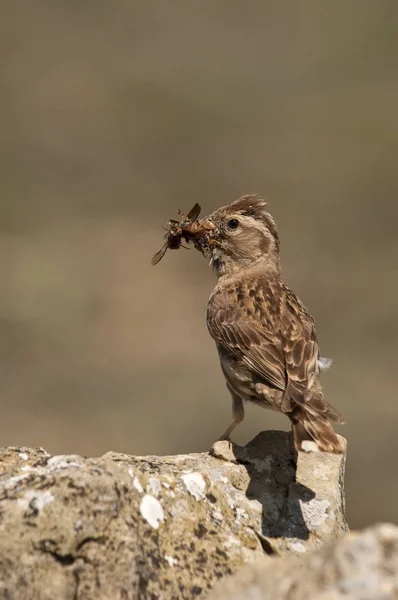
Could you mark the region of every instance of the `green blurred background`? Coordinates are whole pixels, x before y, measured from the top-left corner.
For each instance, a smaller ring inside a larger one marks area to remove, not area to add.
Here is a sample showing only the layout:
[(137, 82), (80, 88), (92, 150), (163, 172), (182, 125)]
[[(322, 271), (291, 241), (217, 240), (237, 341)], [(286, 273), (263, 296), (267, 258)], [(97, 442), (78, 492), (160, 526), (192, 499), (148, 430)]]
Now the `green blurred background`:
[[(335, 359), (333, 369), (323, 377), (326, 395), (346, 417), (347, 425), (339, 429), (349, 440), (347, 473), (348, 517), (352, 527), (382, 520), (398, 520), (398, 408), (396, 382), (398, 343), (397, 293), (398, 5), (396, 0), (285, 1), (115, 2), (96, 0), (15, 0), (3, 4), (0, 25), (0, 102), (1, 160), (0, 233), (1, 445), (41, 445), (51, 452), (96, 455), (112, 450), (135, 454), (205, 451), (230, 423), (230, 400), (205, 323), (205, 305), (215, 280), (204, 259), (196, 251), (171, 253), (154, 269), (149, 260), (162, 243), (161, 225), (180, 208), (188, 209), (198, 200), (205, 214), (249, 191), (265, 195), (280, 227), (285, 278), (316, 317), (322, 353)], [(265, 428), (288, 428), (288, 419), (253, 407), (233, 438), (243, 444)]]

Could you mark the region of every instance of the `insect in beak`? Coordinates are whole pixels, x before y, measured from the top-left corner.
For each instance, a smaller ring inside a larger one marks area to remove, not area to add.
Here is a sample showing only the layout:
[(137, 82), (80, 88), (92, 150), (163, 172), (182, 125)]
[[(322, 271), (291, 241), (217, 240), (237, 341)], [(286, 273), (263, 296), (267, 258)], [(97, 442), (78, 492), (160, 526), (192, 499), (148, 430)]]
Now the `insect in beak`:
[(180, 220), (170, 219), (166, 228), (165, 242), (163, 246), (152, 258), (151, 264), (156, 265), (163, 257), (168, 249), (178, 249), (183, 247), (182, 240), (187, 243), (192, 242), (195, 248), (203, 253), (213, 232), (216, 228), (212, 222), (207, 219), (198, 220), (201, 208), (199, 204), (195, 204), (186, 216), (179, 210)]

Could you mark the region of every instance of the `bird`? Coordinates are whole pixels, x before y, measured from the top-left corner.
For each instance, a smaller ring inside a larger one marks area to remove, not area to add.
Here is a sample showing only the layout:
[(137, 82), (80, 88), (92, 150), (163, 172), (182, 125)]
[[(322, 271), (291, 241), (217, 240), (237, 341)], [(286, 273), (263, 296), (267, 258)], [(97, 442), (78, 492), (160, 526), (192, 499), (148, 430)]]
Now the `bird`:
[(295, 451), (342, 453), (344, 448), (331, 423), (344, 423), (343, 416), (324, 399), (319, 373), (330, 366), (331, 359), (321, 358), (314, 320), (302, 302), (286, 284), (281, 274), (279, 233), (274, 219), (266, 209), (268, 203), (258, 195), (250, 194), (241, 197), (230, 204), (222, 207), (203, 219), (214, 231), (207, 247), (207, 257), (217, 276), (217, 283), (208, 301), (206, 319), (209, 332), (217, 347), (222, 371), (232, 398), (233, 421), (220, 439), (225, 440), (244, 419), (246, 402), (284, 413), (291, 421)]

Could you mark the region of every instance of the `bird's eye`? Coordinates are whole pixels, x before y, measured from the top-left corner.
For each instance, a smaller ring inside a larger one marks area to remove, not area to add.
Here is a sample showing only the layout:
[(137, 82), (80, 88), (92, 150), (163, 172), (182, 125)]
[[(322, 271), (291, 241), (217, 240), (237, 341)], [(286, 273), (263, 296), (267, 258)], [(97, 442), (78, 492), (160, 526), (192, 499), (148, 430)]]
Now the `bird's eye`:
[(239, 224), (239, 220), (235, 218), (228, 220), (228, 225), (229, 229), (230, 229), (234, 230), (238, 228), (240, 223)]

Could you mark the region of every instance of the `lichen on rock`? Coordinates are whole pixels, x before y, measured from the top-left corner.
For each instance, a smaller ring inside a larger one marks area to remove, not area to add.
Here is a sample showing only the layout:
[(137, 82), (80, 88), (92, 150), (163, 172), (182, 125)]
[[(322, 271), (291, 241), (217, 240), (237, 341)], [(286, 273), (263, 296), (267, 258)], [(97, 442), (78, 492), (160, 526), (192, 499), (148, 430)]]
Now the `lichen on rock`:
[(350, 533), (343, 537), (326, 544), (316, 552), (310, 552), (301, 558), (297, 557), (287, 557), (283, 560), (263, 562), (259, 561), (255, 564), (245, 566), (234, 576), (219, 584), (207, 600), (290, 600), (395, 600), (398, 596), (398, 527), (390, 524), (381, 524), (357, 533)]
[(290, 435), (284, 432), (263, 432), (244, 448), (227, 442), (218, 442), (210, 453), (160, 457), (154, 456), (136, 457), (110, 452), (99, 458), (83, 458), (79, 456), (52, 456), (42, 449), (8, 448), (0, 450), (0, 598), (49, 600), (170, 599), (205, 597), (219, 580), (234, 573), (245, 564), (275, 555), (302, 555), (345, 532), (343, 480), (344, 456), (337, 455), (294, 453)]

